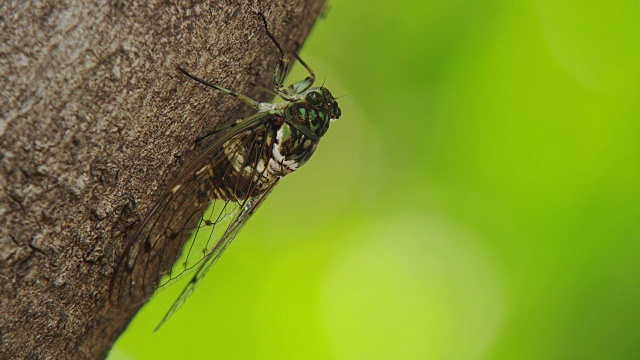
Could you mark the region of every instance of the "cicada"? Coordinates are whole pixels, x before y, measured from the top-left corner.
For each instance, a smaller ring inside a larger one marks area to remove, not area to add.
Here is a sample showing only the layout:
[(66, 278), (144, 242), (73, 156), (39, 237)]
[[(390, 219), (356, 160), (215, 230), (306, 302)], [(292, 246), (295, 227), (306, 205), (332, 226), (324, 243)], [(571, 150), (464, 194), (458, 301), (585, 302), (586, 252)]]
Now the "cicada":
[(294, 51), (293, 56), (310, 74), (304, 79), (285, 87), (284, 81), (289, 71), (291, 59), (270, 31), (265, 16), (260, 14), (267, 35), (278, 49), (281, 55), (273, 76), (274, 92), (285, 101), (274, 103), (258, 102), (248, 97), (204, 80), (178, 68), (183, 74), (200, 83), (234, 97), (254, 107), (258, 112), (216, 132), (213, 144), (198, 158), (187, 166), (163, 194), (161, 198), (135, 230), (115, 271), (111, 286), (110, 297), (111, 303), (118, 307), (127, 308), (141, 304), (157, 293), (191, 272), (196, 272), (160, 323), (159, 327), (182, 306), (251, 216), (283, 177), (297, 170), (309, 160), (328, 129), (330, 122), (341, 117), (341, 110), (331, 92), (322, 86), (314, 88), (315, 74)]

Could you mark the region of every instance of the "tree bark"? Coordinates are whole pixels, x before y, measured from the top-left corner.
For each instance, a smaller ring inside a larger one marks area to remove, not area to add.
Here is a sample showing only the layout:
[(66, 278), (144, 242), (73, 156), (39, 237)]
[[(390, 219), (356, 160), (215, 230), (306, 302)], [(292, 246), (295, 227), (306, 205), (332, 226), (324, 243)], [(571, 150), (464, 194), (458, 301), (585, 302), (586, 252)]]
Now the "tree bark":
[(215, 1), (198, 3), (177, 1), (87, 1), (0, 2), (0, 222), (0, 358), (103, 358), (138, 310), (116, 310), (107, 303), (109, 286), (114, 267), (138, 221), (143, 218), (184, 164), (197, 157), (207, 144), (195, 145), (195, 140), (216, 128), (249, 115), (253, 111), (232, 97), (207, 89), (176, 71), (178, 65), (203, 78), (264, 102), (272, 97), (249, 84), (270, 87), (279, 54), (266, 35), (256, 11), (265, 13), (271, 30), (287, 50), (292, 51), (302, 44), (323, 6), (323, 0), (289, 0), (241, 2)]

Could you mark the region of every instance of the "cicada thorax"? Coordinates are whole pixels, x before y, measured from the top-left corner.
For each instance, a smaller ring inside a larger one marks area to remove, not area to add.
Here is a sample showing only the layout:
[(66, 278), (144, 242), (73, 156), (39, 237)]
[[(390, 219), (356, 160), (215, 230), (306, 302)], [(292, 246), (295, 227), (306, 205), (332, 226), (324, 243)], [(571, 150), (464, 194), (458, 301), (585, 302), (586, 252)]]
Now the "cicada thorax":
[(285, 110), (285, 121), (295, 127), (310, 131), (307, 135), (309, 137), (315, 138), (316, 142), (327, 132), (331, 118), (325, 109), (314, 107), (304, 101), (292, 102)]
[(224, 143), (220, 150), (224, 152), (223, 163), (204, 168), (200, 171), (207, 181), (201, 181), (202, 193), (203, 197), (228, 200), (241, 200), (261, 194), (281, 177), (291, 173), (308, 161), (316, 149), (320, 139), (328, 129), (330, 118), (326, 112), (314, 108), (303, 102), (294, 102), (284, 109), (283, 114), (274, 114), (267, 118), (263, 122), (265, 128), (259, 131), (251, 130)]
[(293, 102), (284, 110), (284, 122), (276, 134), (276, 143), (274, 146), (273, 156), (275, 161), (282, 164), (288, 173), (295, 171), (301, 166), (308, 161), (315, 151), (321, 137), (327, 132), (330, 120), (329, 116), (326, 112), (316, 109), (303, 102)]

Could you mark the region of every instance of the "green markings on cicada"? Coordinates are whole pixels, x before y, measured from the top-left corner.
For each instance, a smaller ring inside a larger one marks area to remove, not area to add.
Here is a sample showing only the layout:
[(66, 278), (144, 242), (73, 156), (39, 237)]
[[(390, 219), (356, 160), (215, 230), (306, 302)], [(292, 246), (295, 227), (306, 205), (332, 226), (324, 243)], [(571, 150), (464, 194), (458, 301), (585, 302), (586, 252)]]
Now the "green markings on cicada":
[(325, 87), (313, 87), (316, 75), (296, 53), (292, 55), (310, 74), (304, 79), (285, 87), (283, 83), (288, 73), (291, 59), (269, 30), (265, 16), (260, 14), (266, 34), (276, 46), (281, 55), (273, 77), (273, 90), (285, 102), (277, 103), (260, 103), (248, 97), (190, 74), (184, 69), (178, 69), (191, 79), (237, 99), (256, 108), (257, 112), (247, 118), (231, 122), (214, 134), (215, 140), (209, 148), (192, 163), (188, 164), (133, 233), (116, 270), (111, 285), (110, 300), (116, 307), (127, 308), (140, 304), (192, 271), (196, 273), (159, 325), (165, 322), (185, 301), (255, 211), (282, 178), (296, 170), (310, 159), (328, 128), (330, 121), (339, 118), (341, 113), (335, 98)]
[(282, 135), (278, 137), (278, 143), (287, 142), (292, 136), (291, 129), (288, 123), (284, 123), (281, 128), (280, 130), (281, 130)]

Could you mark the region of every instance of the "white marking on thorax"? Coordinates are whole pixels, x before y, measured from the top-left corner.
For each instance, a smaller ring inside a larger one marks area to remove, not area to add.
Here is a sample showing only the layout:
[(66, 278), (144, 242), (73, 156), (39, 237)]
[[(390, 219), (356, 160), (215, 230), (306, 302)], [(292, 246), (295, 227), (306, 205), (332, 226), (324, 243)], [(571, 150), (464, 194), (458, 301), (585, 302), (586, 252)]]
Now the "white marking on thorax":
[(274, 142), (272, 153), (272, 157), (269, 162), (269, 168), (276, 172), (287, 174), (294, 171), (298, 169), (299, 165), (298, 161), (292, 160), (287, 160), (281, 152), (279, 147), (283, 145), (282, 136), (283, 138), (283, 126), (277, 132), (276, 136), (277, 142)]
[(264, 102), (258, 104), (258, 112), (278, 111), (284, 110), (289, 104), (289, 102), (270, 103)]

